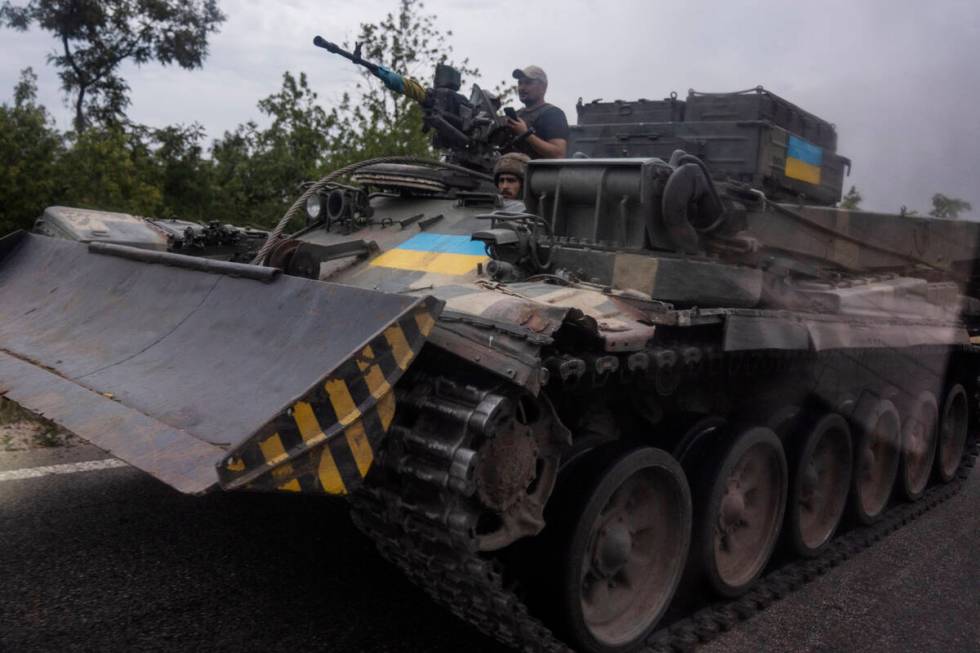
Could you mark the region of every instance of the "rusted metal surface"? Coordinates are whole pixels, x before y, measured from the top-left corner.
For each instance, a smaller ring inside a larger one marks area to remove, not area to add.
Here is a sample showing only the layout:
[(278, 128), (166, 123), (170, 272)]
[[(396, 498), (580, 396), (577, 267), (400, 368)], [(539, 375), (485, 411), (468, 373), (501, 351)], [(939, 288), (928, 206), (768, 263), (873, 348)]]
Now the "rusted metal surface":
[(471, 362), (537, 394), (543, 383), (539, 352), (540, 344), (506, 329), (502, 329), (505, 325), (475, 318), (462, 318), (456, 315), (444, 313), (437, 327), (431, 334), (430, 343), (456, 355), (462, 360)]
[(437, 291), (436, 295), (446, 299), (448, 309), (462, 314), (473, 315), (524, 328), (529, 334), (552, 335), (567, 321), (577, 323), (599, 339), (607, 351), (638, 351), (653, 337), (654, 328), (647, 313), (626, 300), (611, 292), (604, 292), (599, 288), (577, 285), (562, 285), (540, 282), (508, 284), (483, 283), (467, 291), (462, 289), (445, 296)]
[[(0, 384), (28, 409), (44, 413), (108, 451), (178, 487), (198, 491), (219, 480), (213, 468), (207, 471), (198, 463), (217, 464), (222, 451), (262, 432), (289, 407), (317, 392), (346, 365), (358, 366), (354, 358), (396, 323), (432, 325), (441, 308), (438, 302), (265, 273), (268, 281), (228, 276), (221, 265), (209, 271), (174, 266), (184, 257), (166, 255), (167, 266), (90, 253), (85, 245), (30, 234), (0, 244), (0, 301), (0, 348), (10, 359), (0, 371)], [(399, 339), (401, 358), (417, 353), (425, 337)], [(389, 387), (405, 368), (399, 364), (384, 378)], [(19, 370), (34, 367), (29, 392)], [(367, 413), (385, 393), (380, 393), (360, 409)], [(329, 431), (333, 424), (323, 423), (329, 437), (343, 437), (343, 430)], [(53, 396), (72, 396), (54, 408)], [(111, 411), (94, 395), (120, 408)], [(187, 473), (187, 482), (173, 480)]]
[(571, 443), (572, 434), (559, 420), (549, 400), (540, 398), (529, 413), (522, 401), (512, 401), (494, 436), (480, 446), (474, 475), (477, 494), (484, 505), (491, 505), (498, 516), (497, 529), (480, 534), (480, 547), (484, 550), (496, 550), (520, 539), (539, 533), (545, 526), (544, 510), (557, 480), (562, 451)]

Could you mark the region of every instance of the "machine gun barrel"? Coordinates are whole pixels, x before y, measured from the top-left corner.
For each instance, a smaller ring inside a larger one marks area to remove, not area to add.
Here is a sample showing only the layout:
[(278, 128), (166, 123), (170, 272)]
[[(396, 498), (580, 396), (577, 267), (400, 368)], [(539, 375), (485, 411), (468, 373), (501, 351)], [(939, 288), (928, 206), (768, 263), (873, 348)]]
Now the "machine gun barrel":
[(325, 49), (330, 53), (339, 55), (358, 65), (362, 65), (374, 74), (377, 74), (377, 65), (365, 60), (360, 57), (360, 51), (359, 44), (355, 49), (355, 53), (351, 53), (345, 50), (336, 44), (325, 39), (321, 36), (317, 35), (313, 42), (315, 46)]
[(429, 87), (375, 62), (365, 60), (361, 55), (362, 44), (357, 42), (351, 52), (319, 36), (313, 38), (313, 44), (366, 69), (385, 84), (388, 89), (415, 101), (420, 105), (422, 133), (431, 133), (431, 141), (434, 149), (446, 152), (447, 161), (483, 172), (490, 172), (498, 150), (510, 137), (502, 116), (496, 115), (500, 102), (475, 85), (468, 99), (459, 92), (462, 82), (460, 71), (452, 66), (442, 63), (436, 65), (433, 84)]
[(313, 44), (326, 50), (331, 53), (344, 57), (353, 63), (364, 67), (375, 76), (379, 78), (389, 89), (424, 104), (428, 96), (428, 91), (424, 86), (412, 78), (404, 76), (386, 67), (363, 59), (360, 55), (361, 43), (356, 43), (353, 53), (347, 51), (335, 44), (318, 35), (313, 39)]

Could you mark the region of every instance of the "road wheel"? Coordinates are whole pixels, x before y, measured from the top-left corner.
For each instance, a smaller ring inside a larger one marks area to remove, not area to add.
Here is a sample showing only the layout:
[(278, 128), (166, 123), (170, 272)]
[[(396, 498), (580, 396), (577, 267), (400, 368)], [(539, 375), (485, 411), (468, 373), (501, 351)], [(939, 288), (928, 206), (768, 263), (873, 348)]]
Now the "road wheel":
[(744, 593), (759, 576), (768, 562), (777, 541), (785, 510), (787, 493), (787, 464), (780, 440), (772, 430), (764, 427), (753, 427), (743, 432), (728, 446), (706, 460), (702, 467), (695, 496), (695, 524), (692, 566), (698, 568), (710, 588), (723, 597), (734, 597)]
[(906, 499), (913, 501), (921, 497), (928, 486), (936, 455), (938, 409), (935, 397), (932, 393), (924, 391), (918, 397), (905, 417), (902, 427), (902, 450), (899, 474), (899, 486)]
[(860, 403), (855, 414), (855, 421), (858, 426), (855, 441), (855, 461), (851, 495), (851, 508), (856, 521), (865, 525), (873, 523), (882, 515), (891, 496), (898, 470), (901, 432), (898, 412), (890, 401), (884, 400), (866, 399)]
[(801, 556), (812, 557), (820, 553), (830, 541), (838, 527), (846, 507), (852, 472), (852, 450), (850, 430), (844, 418), (834, 412), (823, 416), (796, 444), (791, 462), (792, 473), (786, 512), (785, 535), (794, 552)]
[(718, 416), (708, 416), (697, 420), (686, 430), (685, 434), (673, 449), (672, 455), (682, 466), (686, 471), (690, 466), (690, 460), (702, 455), (706, 447), (710, 446), (711, 439), (721, 431), (726, 426), (726, 420)]
[(594, 479), (571, 529), (567, 552), (562, 563), (561, 598), (569, 637), (577, 650), (606, 653), (630, 651), (642, 645), (667, 608), (678, 586), (688, 553), (691, 525), (691, 500), (686, 478), (679, 464), (665, 451), (642, 447), (614, 457)]
[(946, 396), (941, 413), (938, 443), (938, 453), (936, 457), (936, 467), (939, 478), (944, 482), (949, 482), (954, 478), (963, 456), (968, 430), (968, 406), (967, 393), (962, 385), (956, 384), (951, 387)]

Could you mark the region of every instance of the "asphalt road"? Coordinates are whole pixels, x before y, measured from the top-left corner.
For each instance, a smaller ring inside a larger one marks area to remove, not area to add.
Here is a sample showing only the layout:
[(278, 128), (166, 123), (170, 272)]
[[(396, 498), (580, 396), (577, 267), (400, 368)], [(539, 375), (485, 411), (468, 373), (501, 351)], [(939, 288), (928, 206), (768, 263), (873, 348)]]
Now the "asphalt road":
[[(503, 653), (503, 649), (433, 605), (374, 552), (372, 545), (353, 528), (342, 503), (299, 496), (217, 494), (200, 498), (182, 496), (130, 467), (0, 481), (0, 651), (328, 651), (335, 653), (359, 651)], [(730, 651), (980, 651), (980, 480), (976, 474), (960, 495), (702, 648), (703, 653)], [(99, 450), (84, 446), (0, 454), (0, 471), (106, 458)]]

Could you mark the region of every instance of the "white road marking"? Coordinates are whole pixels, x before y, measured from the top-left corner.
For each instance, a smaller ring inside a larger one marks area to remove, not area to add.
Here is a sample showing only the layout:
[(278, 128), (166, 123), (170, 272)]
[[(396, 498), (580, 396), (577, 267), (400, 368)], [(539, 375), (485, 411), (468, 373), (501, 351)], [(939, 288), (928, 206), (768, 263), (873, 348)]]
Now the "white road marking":
[(0, 471), (0, 482), (15, 480), (20, 480), (58, 474), (68, 474), (80, 472), (126, 467), (129, 465), (119, 459), (106, 459), (40, 467), (26, 468), (8, 471)]

